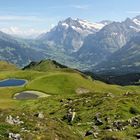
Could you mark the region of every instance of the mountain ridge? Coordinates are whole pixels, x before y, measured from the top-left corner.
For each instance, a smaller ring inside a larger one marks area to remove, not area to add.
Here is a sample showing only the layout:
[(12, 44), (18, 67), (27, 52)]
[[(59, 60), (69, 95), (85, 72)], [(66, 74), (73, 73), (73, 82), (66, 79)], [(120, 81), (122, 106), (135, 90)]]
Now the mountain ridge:
[[(66, 19), (57, 23), (59, 24), (55, 26), (55, 27), (45, 34), (41, 35), (38, 39), (43, 40), (50, 42), (50, 44), (57, 46), (63, 47), (61, 48), (65, 50), (67, 50), (72, 52), (74, 51), (78, 51), (78, 49), (82, 46), (84, 38), (88, 35), (92, 33), (94, 33), (98, 31), (102, 28), (110, 22), (108, 22), (96, 23), (92, 23), (85, 20), (77, 19), (73, 19), (70, 17)], [(71, 45), (68, 45), (69, 44)]]
[[(136, 72), (136, 73), (140, 71), (140, 41), (139, 42), (140, 38), (140, 33), (139, 33), (131, 39), (125, 46), (116, 52), (111, 55), (107, 60), (96, 66), (99, 71), (100, 68), (100, 71), (107, 71), (112, 70), (110, 71), (122, 72), (120, 71), (128, 73), (132, 72), (132, 73)], [(108, 62), (109, 60), (109, 64)]]
[(23, 67), (32, 61), (39, 61), (43, 59), (53, 59), (65, 65), (82, 70), (94, 70), (98, 71), (98, 67), (96, 66), (107, 60), (112, 56), (112, 60), (114, 54), (122, 48), (126, 46), (131, 39), (139, 32), (140, 28), (140, 15), (131, 19), (127, 18), (125, 21), (119, 22), (102, 21), (98, 23), (91, 23), (85, 20), (68, 18), (60, 22), (49, 32), (40, 36), (40, 37), (34, 40), (24, 40), (12, 37), (12, 36), (5, 34), (1, 32), (0, 35), (0, 41), (1, 47), (0, 59), (9, 61)]
[(64, 69), (68, 68), (68, 67), (61, 64), (53, 60), (48, 59), (46, 60), (42, 60), (38, 62), (32, 62), (28, 65), (23, 68), (23, 70), (31, 70), (44, 71), (44, 72), (48, 71), (52, 70), (50, 71), (55, 70)]

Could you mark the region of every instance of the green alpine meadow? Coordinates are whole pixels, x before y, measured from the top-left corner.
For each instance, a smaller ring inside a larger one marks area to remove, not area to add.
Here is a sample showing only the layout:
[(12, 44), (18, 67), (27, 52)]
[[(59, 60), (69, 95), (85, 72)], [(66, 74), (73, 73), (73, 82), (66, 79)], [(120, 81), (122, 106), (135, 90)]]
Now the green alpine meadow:
[[(139, 96), (140, 86), (128, 86), (110, 85), (94, 79), (94, 78), (79, 71), (63, 66), (55, 61), (49, 60), (44, 60), (37, 63), (32, 63), (24, 68), (24, 70), (16, 68), (16, 66), (5, 62), (1, 62), (0, 65), (1, 70), (0, 73), (1, 80), (14, 78), (28, 80), (24, 85), (13, 87), (12, 86), (6, 87), (0, 87), (0, 115), (1, 113), (0, 122), (0, 138), (3, 140), (8, 139), (7, 136), (10, 133), (20, 134), (21, 139), (34, 139), (38, 140), (43, 139), (66, 139), (70, 140), (93, 139), (106, 139), (104, 140), (113, 139), (136, 139), (137, 133), (140, 131), (139, 126), (140, 108), (139, 110), (140, 102), (139, 104), (140, 94)], [(37, 94), (37, 99), (32, 96), (22, 97), (19, 99), (14, 98), (17, 93), (21, 93), (26, 91), (30, 91), (29, 93), (35, 94), (36, 90), (40, 92), (40, 94)], [(41, 97), (42, 92), (45, 96)]]
[(25, 0), (21, 1), (17, 0), (0, 0), (0, 140), (140, 140), (140, 5), (140, 0), (47, 0)]

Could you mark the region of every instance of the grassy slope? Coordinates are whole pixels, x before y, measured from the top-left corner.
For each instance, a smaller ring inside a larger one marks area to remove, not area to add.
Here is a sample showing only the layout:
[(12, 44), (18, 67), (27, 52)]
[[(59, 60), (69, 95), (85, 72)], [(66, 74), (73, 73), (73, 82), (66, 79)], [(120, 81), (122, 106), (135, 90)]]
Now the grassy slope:
[[(104, 124), (103, 126), (99, 126), (99, 128), (101, 132), (99, 132), (100, 138), (106, 137), (107, 136), (114, 135), (122, 140), (135, 140), (135, 136), (136, 132), (140, 131), (140, 128), (135, 128), (129, 127), (125, 130), (123, 131), (113, 132), (105, 131), (103, 128), (108, 125), (104, 120), (106, 116), (109, 117), (112, 122), (116, 120), (127, 120), (139, 114), (134, 114), (130, 113), (130, 108), (133, 107), (139, 110), (138, 106), (140, 106), (139, 99), (140, 101), (140, 95), (138, 94), (127, 97), (123, 95), (115, 95), (114, 93), (114, 97), (107, 97), (106, 94), (100, 93), (91, 93), (93, 94), (82, 95), (70, 97), (60, 96), (54, 96), (47, 99), (41, 99), (37, 101), (33, 102), (29, 104), (21, 103), (22, 107), (32, 111), (33, 113), (37, 110), (43, 110), (45, 114), (47, 114), (52, 118), (58, 118), (62, 120), (67, 124), (69, 124), (67, 121), (62, 118), (66, 115), (69, 108), (74, 108), (76, 111), (76, 118), (72, 124), (70, 124), (72, 128), (76, 129), (83, 137), (87, 130), (92, 130), (92, 127), (94, 123), (94, 118), (97, 113), (101, 113), (101, 119), (103, 120)], [(92, 136), (85, 138), (88, 139), (93, 139), (93, 136)], [(62, 98), (66, 100), (64, 102), (60, 102)], [(118, 118), (115, 117), (118, 116)], [(71, 99), (70, 101), (68, 100)]]
[(39, 62), (31, 62), (31, 63), (22, 69), (27, 70), (32, 70), (45, 72), (48, 71), (54, 71), (52, 70), (67, 68), (66, 66), (60, 64), (53, 60), (48, 60), (50, 59), (46, 60), (43, 60)]
[(14, 70), (17, 70), (16, 66), (7, 62), (3, 61), (0, 61), (0, 71), (7, 71), (12, 70), (10, 71)]
[(87, 78), (85, 78), (76, 72), (66, 72), (59, 70), (57, 71), (47, 72), (27, 71), (19, 71), (7, 72), (0, 72), (0, 79), (13, 78), (11, 77), (16, 78), (26, 79), (28, 80), (28, 84), (23, 87), (18, 87), (0, 88), (0, 93), (3, 98), (0, 99), (1, 100), (0, 105), (2, 105), (1, 108), (4, 106), (8, 106), (8, 104), (3, 104), (4, 101), (14, 102), (13, 101), (11, 98), (14, 93), (28, 89), (43, 91), (44, 92), (53, 95), (69, 95), (67, 96), (76, 95), (75, 90), (80, 87), (88, 89), (92, 92), (96, 92), (103, 93), (109, 92), (117, 94), (124, 93), (127, 91), (138, 92), (140, 91), (140, 87), (136, 86), (120, 87), (122, 86), (113, 85), (109, 85), (99, 81), (95, 81)]
[[(62, 120), (69, 108), (75, 108), (78, 116), (77, 118), (70, 128), (67, 125), (67, 121), (65, 120), (59, 124), (59, 121), (50, 120), (48, 123), (50, 124), (53, 123), (54, 127), (48, 126), (50, 135), (53, 135), (51, 130), (58, 128), (55, 133), (62, 135), (62, 139), (65, 139), (70, 132), (71, 135), (69, 139), (79, 139), (75, 136), (79, 133), (74, 134), (73, 131), (78, 130), (83, 137), (85, 131), (91, 129), (91, 125), (86, 123), (92, 121), (96, 113), (100, 112), (103, 119), (106, 114), (110, 116), (112, 120), (116, 120), (114, 118), (114, 114), (118, 114), (122, 117), (119, 119), (127, 119), (133, 116), (129, 111), (130, 107), (136, 107), (140, 105), (138, 101), (140, 96), (137, 94), (130, 97), (126, 97), (122, 95), (124, 93), (128, 91), (135, 93), (139, 93), (140, 87), (134, 86), (123, 87), (115, 85), (108, 85), (102, 82), (98, 81), (93, 81), (89, 78), (83, 76), (76, 72), (67, 70), (58, 70), (54, 69), (56, 70), (46, 72), (28, 71), (20, 71), (7, 72), (9, 71), (4, 72), (0, 72), (0, 78), (2, 79), (15, 77), (13, 78), (20, 78), (28, 80), (28, 84), (22, 87), (8, 88), (0, 88), (0, 108), (3, 109), (14, 108), (18, 108), (19, 112), (27, 111), (31, 114), (37, 111), (42, 111), (50, 118), (56, 118)], [(11, 98), (17, 92), (30, 89), (42, 91), (48, 94), (53, 95), (48, 98), (26, 101), (16, 101)], [(114, 132), (107, 132), (107, 135), (104, 131), (100, 134), (103, 136), (108, 135), (117, 135), (122, 138), (128, 137), (126, 138), (132, 137), (133, 140), (132, 132), (136, 133), (136, 130), (130, 128), (124, 132), (116, 132), (115, 134), (111, 134)], [(75, 90), (80, 87), (88, 89), (93, 93), (85, 95), (76, 95)], [(72, 98), (72, 103), (65, 106), (59, 101), (62, 99), (67, 99)], [(110, 97), (106, 98), (106, 92), (110, 92), (114, 95), (114, 99)], [(13, 129), (18, 132), (18, 128), (12, 127), (14, 128), (8, 128), (8, 130), (14, 131)], [(62, 128), (62, 126), (66, 126), (66, 130), (64, 134), (60, 133), (65, 131)], [(15, 113), (17, 115), (19, 115), (16, 110), (11, 112)], [(34, 122), (29, 121), (30, 125), (34, 125)], [(84, 102), (89, 99), (87, 98), (92, 98), (88, 102)], [(44, 135), (41, 129), (40, 135)], [(81, 123), (80, 127), (77, 123)], [(92, 137), (87, 138), (92, 140)], [(79, 101), (75, 101), (76, 98)], [(68, 130), (72, 128), (74, 130)], [(35, 118), (30, 117), (33, 119)]]

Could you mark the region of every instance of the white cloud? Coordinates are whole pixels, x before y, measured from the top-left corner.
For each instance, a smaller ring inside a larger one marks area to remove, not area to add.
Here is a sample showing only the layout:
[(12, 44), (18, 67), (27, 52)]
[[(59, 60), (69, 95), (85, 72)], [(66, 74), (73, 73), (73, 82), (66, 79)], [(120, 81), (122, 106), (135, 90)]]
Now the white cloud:
[(34, 28), (27, 29), (29, 28), (24, 29), (19, 27), (11, 27), (7, 28), (2, 28), (0, 29), (1, 31), (6, 33), (9, 34), (20, 37), (27, 38), (34, 38), (41, 34), (47, 32), (45, 30), (33, 29)]
[(72, 7), (77, 9), (86, 10), (87, 10), (91, 7), (88, 5), (72, 5), (69, 7)]
[(51, 24), (51, 29), (55, 27), (55, 24)]
[(6, 15), (4, 16), (0, 16), (0, 21), (42, 21), (44, 20), (40, 18), (35, 16), (10, 16)]
[(126, 11), (126, 13), (131, 14), (140, 14), (140, 11)]
[(90, 7), (90, 5), (67, 5), (63, 6), (55, 6), (49, 7), (47, 8), (54, 9), (58, 9), (67, 8), (71, 8), (83, 10), (88, 10)]

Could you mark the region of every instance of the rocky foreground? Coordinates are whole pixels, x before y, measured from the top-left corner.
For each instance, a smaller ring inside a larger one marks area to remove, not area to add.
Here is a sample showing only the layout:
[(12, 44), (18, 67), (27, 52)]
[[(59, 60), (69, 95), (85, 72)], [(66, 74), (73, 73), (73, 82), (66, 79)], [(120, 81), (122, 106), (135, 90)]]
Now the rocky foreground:
[(23, 106), (13, 110), (4, 110), (6, 111), (1, 110), (0, 115), (0, 139), (3, 140), (7, 139), (16, 140), (26, 140), (30, 139), (41, 140), (45, 139), (46, 140), (61, 140), (65, 139), (70, 140), (92, 139), (103, 140), (125, 140), (123, 139), (133, 140), (140, 139), (140, 112), (138, 107), (140, 98), (139, 94), (135, 93), (130, 93), (128, 92), (122, 95), (117, 95), (110, 93), (104, 93), (100, 94), (98, 93), (86, 94), (82, 94), (75, 97), (67, 97), (63, 98), (60, 96), (40, 99), (35, 101), (31, 106), (31, 104), (27, 104)]

